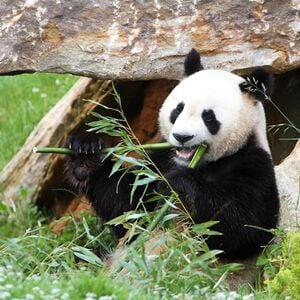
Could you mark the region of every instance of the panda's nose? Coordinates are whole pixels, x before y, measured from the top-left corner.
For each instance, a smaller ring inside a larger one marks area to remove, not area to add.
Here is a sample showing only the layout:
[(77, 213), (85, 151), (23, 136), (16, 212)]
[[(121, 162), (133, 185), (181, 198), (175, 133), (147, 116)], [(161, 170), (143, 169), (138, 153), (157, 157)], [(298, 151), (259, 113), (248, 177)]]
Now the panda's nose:
[(183, 144), (188, 141), (192, 139), (194, 136), (195, 135), (191, 135), (181, 134), (173, 133), (174, 138), (179, 142)]

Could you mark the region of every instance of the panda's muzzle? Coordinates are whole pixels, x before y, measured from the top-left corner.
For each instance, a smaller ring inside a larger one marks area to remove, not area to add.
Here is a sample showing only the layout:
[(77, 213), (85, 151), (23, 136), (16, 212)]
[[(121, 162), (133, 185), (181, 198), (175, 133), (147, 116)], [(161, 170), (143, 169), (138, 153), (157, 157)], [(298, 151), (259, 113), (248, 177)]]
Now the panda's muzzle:
[(194, 144), (192, 141), (195, 136), (196, 135), (186, 134), (172, 133), (173, 138), (177, 141), (175, 141), (176, 145), (177, 143), (175, 153), (176, 155), (180, 160), (188, 163), (193, 157), (195, 153), (199, 146), (199, 144)]

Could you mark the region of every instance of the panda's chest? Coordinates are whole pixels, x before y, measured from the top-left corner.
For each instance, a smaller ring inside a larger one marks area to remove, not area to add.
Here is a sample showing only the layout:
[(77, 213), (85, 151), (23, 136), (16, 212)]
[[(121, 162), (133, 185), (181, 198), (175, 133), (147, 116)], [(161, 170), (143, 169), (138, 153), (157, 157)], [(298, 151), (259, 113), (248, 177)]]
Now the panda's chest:
[(239, 160), (238, 160), (234, 157), (227, 157), (214, 162), (208, 163), (208, 164), (200, 168), (199, 169), (199, 174), (208, 182), (212, 182), (229, 181), (236, 177), (238, 172)]

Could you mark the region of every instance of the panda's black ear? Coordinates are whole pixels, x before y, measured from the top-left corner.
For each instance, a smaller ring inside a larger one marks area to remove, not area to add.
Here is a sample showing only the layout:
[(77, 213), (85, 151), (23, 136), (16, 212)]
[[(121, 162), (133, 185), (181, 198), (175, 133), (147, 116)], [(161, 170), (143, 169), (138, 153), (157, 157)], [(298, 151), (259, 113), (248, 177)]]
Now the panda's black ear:
[(184, 62), (184, 70), (186, 75), (189, 76), (199, 71), (204, 69), (201, 63), (200, 55), (193, 47), (190, 52), (187, 55)]
[(243, 82), (239, 85), (242, 92), (248, 93), (252, 95), (256, 99), (264, 103), (267, 101), (270, 96), (272, 92), (273, 84), (274, 80), (273, 75), (269, 73), (263, 69), (260, 68), (255, 70), (252, 73), (247, 76), (245, 76), (245, 81)]

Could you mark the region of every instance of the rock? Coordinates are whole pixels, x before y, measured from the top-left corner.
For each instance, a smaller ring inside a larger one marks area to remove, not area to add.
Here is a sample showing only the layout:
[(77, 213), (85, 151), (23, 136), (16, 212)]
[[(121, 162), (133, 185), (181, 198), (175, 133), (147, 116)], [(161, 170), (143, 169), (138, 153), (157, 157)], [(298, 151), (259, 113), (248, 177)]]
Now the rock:
[(300, 29), (299, 14), (300, 0), (286, 1), (279, 0), (263, 1), (216, 0), (215, 2), (194, 0), (162, 1), (124, 0), (80, 1), (12, 0), (0, 2), (0, 74), (39, 71), (47, 72), (70, 73), (101, 78), (126, 79), (151, 79), (162, 78), (177, 79), (182, 77), (182, 62), (185, 55), (193, 46), (202, 53), (204, 65), (210, 68), (220, 68), (230, 70), (245, 69), (263, 65), (268, 66), (279, 72), (299, 67), (300, 63), (300, 50), (299, 33)]
[(300, 227), (300, 161), (300, 141), (298, 141), (294, 149), (290, 155), (279, 165), (275, 167), (276, 177), (281, 201), (280, 220), (280, 226), (288, 230), (292, 230)]

